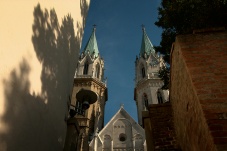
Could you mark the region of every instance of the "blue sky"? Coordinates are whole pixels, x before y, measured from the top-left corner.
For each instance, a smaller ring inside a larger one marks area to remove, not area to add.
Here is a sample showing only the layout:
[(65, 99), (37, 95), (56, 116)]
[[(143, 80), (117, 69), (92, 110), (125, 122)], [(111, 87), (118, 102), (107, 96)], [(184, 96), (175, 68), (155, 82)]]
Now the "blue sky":
[(139, 53), (141, 44), (142, 36), (142, 30), (141, 25), (144, 24), (147, 33), (153, 45), (157, 46), (160, 42), (162, 29), (154, 25), (154, 22), (157, 21), (158, 13), (157, 9), (160, 4), (161, 0), (91, 0), (90, 7), (86, 22), (86, 26), (82, 43), (82, 49), (83, 49), (91, 34), (93, 26), (91, 25), (95, 24), (97, 25), (96, 30), (96, 36), (100, 53), (100, 55), (104, 58), (105, 64), (105, 76), (109, 80), (107, 81), (108, 91), (108, 100), (106, 104), (105, 111), (105, 116), (104, 123), (106, 124), (119, 109), (121, 104), (123, 104), (126, 111), (137, 121), (137, 113), (136, 104), (134, 100), (134, 90), (135, 66), (134, 62), (136, 57)]

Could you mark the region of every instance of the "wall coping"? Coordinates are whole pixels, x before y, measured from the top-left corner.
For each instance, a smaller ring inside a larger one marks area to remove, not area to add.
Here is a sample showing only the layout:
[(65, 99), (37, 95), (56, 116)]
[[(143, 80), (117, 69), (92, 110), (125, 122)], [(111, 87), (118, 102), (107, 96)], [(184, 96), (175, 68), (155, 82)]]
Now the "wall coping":
[(157, 104), (151, 104), (150, 103), (149, 108), (155, 108), (166, 107), (171, 106), (171, 103), (169, 102), (165, 102), (167, 103)]

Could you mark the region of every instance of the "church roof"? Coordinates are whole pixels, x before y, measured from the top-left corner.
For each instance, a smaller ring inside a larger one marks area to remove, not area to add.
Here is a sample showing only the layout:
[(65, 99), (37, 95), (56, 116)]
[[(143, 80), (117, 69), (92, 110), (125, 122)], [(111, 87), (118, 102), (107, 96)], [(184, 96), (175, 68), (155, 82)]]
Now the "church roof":
[(146, 33), (145, 28), (146, 27), (142, 27), (143, 32), (142, 39), (141, 47), (140, 52), (140, 56), (144, 56), (146, 52), (147, 57), (148, 56), (152, 53), (153, 54), (155, 54), (155, 51), (151, 42), (149, 38)]
[(121, 119), (124, 118), (128, 120), (128, 121), (134, 125), (133, 127), (138, 131), (142, 131), (144, 134), (144, 131), (142, 127), (133, 119), (130, 115), (123, 107), (122, 105), (119, 110), (117, 112), (110, 120), (106, 125), (100, 132), (101, 135), (103, 131), (106, 131), (104, 130), (109, 128), (107, 127), (111, 127), (111, 126), (117, 119)]
[(96, 28), (94, 27), (91, 35), (86, 45), (85, 44), (85, 48), (83, 50), (84, 54), (88, 54), (89, 53), (90, 55), (94, 54), (95, 59), (99, 54), (99, 52), (96, 38), (95, 34)]

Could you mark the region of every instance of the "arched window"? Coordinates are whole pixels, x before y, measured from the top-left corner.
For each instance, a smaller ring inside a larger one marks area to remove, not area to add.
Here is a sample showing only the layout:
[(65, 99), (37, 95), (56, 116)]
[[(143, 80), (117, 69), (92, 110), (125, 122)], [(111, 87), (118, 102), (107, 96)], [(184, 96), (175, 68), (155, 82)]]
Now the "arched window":
[(141, 134), (137, 133), (136, 135), (135, 133), (133, 140), (134, 138), (135, 151), (144, 151), (144, 148), (143, 145), (144, 147), (143, 143), (144, 145), (143, 136)]
[(96, 66), (95, 77), (98, 78), (99, 78), (100, 74), (100, 65), (98, 63)]
[(88, 70), (89, 64), (87, 61), (84, 65), (84, 67), (83, 74), (86, 75), (88, 74)]
[(148, 99), (147, 94), (144, 93), (143, 96), (144, 108), (148, 110)]
[(146, 74), (144, 66), (142, 64), (141, 71), (142, 78), (145, 78)]
[(110, 151), (112, 147), (112, 140), (111, 136), (106, 134), (106, 135), (103, 136), (103, 141), (104, 139), (103, 143), (103, 147), (102, 150), (105, 151)]
[(158, 102), (159, 104), (163, 103), (163, 101), (161, 93), (158, 91), (157, 94)]

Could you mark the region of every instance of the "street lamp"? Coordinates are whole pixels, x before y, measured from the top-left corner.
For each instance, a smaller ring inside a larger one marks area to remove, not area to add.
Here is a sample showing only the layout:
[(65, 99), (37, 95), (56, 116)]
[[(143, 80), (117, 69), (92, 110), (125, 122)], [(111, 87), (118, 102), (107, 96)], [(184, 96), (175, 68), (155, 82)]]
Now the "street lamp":
[(83, 115), (86, 109), (87, 110), (90, 106), (90, 104), (92, 104), (96, 102), (98, 97), (96, 93), (90, 90), (82, 89), (76, 94), (76, 98), (79, 104), (83, 104), (82, 105), (76, 106), (70, 105), (76, 109), (72, 109), (71, 107), (70, 112), (70, 117), (74, 117), (77, 114)]

